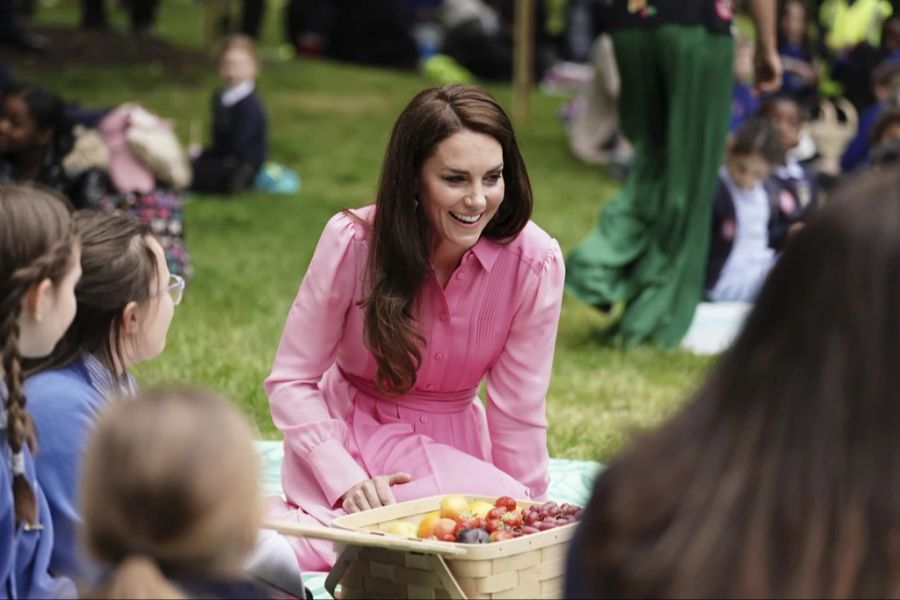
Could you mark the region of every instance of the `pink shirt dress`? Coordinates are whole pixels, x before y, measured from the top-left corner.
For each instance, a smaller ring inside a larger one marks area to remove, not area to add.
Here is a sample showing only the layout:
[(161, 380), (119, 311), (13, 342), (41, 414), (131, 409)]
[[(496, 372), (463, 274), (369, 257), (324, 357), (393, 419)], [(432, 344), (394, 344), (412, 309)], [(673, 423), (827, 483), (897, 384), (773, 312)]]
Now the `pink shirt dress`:
[[(501, 244), (483, 238), (467, 252), (443, 289), (432, 271), (427, 277), (417, 315), (419, 330), (426, 339), (414, 389), (400, 397), (386, 398), (375, 389), (376, 362), (363, 343), (363, 312), (358, 303), (367, 293), (364, 281), (370, 234), (366, 226), (341, 212), (327, 223), (287, 319), (271, 373), (265, 383), (274, 423), (284, 435), (285, 445), (282, 479), (286, 500), (271, 498), (269, 512), (274, 517), (326, 524), (341, 514), (342, 495), (352, 486), (371, 477), (402, 471), (412, 474), (412, 482), (391, 488), (398, 502), (452, 492), (539, 499), (549, 484), (545, 405), (563, 292), (564, 263), (558, 243), (531, 221), (512, 242)], [(326, 570), (334, 564), (331, 543), (289, 537), (303, 570)], [(359, 218), (371, 223), (374, 205), (354, 211)], [(479, 385), (486, 379), (486, 407), (478, 398)]]

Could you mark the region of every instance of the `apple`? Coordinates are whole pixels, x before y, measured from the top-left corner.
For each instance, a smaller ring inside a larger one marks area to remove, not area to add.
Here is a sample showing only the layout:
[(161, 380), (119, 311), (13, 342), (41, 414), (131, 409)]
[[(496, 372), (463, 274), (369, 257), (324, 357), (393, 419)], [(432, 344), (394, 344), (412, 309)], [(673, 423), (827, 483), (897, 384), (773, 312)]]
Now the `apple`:
[(441, 517), (455, 520), (463, 513), (468, 512), (469, 508), (469, 504), (465, 497), (461, 495), (448, 495), (442, 499), (440, 506)]

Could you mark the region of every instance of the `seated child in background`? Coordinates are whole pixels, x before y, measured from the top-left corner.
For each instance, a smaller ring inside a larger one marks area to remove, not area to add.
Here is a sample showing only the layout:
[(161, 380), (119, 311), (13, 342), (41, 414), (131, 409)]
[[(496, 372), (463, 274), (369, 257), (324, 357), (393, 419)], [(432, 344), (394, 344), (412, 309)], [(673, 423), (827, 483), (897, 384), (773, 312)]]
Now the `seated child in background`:
[(875, 169), (881, 169), (896, 166), (900, 161), (900, 107), (895, 106), (887, 109), (883, 112), (874, 126), (872, 136), (873, 147), (870, 157), (870, 165)]
[(735, 34), (735, 49), (733, 65), (734, 84), (733, 88), (731, 112), (730, 131), (734, 131), (747, 119), (755, 114), (759, 105), (759, 100), (753, 83), (755, 42), (745, 37)]
[(228, 38), (220, 54), (219, 63), (219, 73), (226, 85), (213, 95), (212, 143), (193, 162), (193, 176), (192, 189), (199, 192), (222, 193), (236, 193), (251, 187), (260, 168), (266, 159), (267, 147), (267, 125), (265, 111), (255, 90), (255, 80), (259, 67), (257, 54), (252, 39), (242, 35), (236, 35)]
[(184, 279), (169, 274), (163, 251), (146, 224), (123, 215), (96, 211), (79, 211), (74, 216), (81, 238), (82, 277), (76, 288), (77, 316), (50, 355), (29, 365), (25, 387), (31, 411), (42, 443), (36, 462), (37, 477), (45, 491), (55, 528), (51, 567), (54, 572), (85, 579), (92, 579), (96, 569), (86, 562), (77, 547), (77, 530), (81, 522), (76, 496), (85, 447), (100, 412), (119, 398), (133, 395), (138, 389), (128, 370), (134, 365), (153, 358), (163, 350), (174, 311), (183, 291)]
[(0, 183), (38, 183), (54, 189), (68, 198), (76, 208), (92, 206), (111, 190), (105, 171), (97, 168), (88, 168), (76, 170), (66, 167), (65, 160), (75, 146), (74, 126), (67, 115), (65, 102), (56, 94), (43, 88), (22, 84), (14, 84), (0, 91)]
[(720, 169), (720, 181), (713, 206), (711, 243), (705, 288), (708, 298), (714, 302), (749, 302), (754, 299), (784, 243), (789, 228), (799, 216), (799, 206), (781, 206), (775, 202), (764, 184), (773, 167), (783, 162), (783, 153), (780, 139), (773, 125), (765, 119), (755, 118), (746, 122), (733, 136), (726, 151), (725, 165)]
[(778, 26), (778, 48), (784, 71), (781, 93), (793, 96), (808, 106), (814, 106), (817, 100), (817, 87), (819, 79), (819, 72), (814, 62), (813, 47), (809, 34), (809, 20), (805, 0), (787, 0), (781, 3)]
[(872, 129), (880, 114), (890, 106), (897, 104), (900, 91), (900, 62), (885, 62), (878, 66), (873, 73), (873, 87), (877, 102), (862, 113), (859, 120), (857, 133), (847, 146), (841, 158), (841, 168), (843, 172), (848, 173), (864, 166), (867, 162), (871, 149), (871, 141)]
[(800, 143), (800, 136), (805, 120), (804, 110), (795, 98), (787, 96), (777, 96), (765, 102), (760, 112), (760, 116), (771, 121), (778, 133), (784, 155), (784, 162), (775, 165), (767, 184), (779, 205), (783, 205), (787, 208), (796, 207), (804, 214), (818, 206), (818, 185), (815, 173), (810, 169), (800, 164), (792, 152)]
[(266, 592), (243, 575), (243, 566), (255, 542), (262, 513), (257, 456), (252, 442), (251, 429), (243, 415), (228, 401), (207, 391), (174, 389), (145, 393), (130, 401), (111, 404), (100, 417), (86, 450), (80, 496), (84, 525), (82, 538), (93, 558), (111, 567), (102, 583), (83, 596), (106, 598), (266, 598)]

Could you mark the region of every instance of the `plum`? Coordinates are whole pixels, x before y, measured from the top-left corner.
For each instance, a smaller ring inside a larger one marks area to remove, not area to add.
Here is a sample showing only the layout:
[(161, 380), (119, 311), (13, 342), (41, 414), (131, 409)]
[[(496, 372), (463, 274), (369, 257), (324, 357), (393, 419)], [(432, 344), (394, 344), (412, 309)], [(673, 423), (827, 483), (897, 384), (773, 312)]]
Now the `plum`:
[(484, 529), (478, 528), (466, 528), (468, 529), (463, 529), (457, 534), (456, 543), (475, 544), (482, 544), (490, 542), (490, 536)]

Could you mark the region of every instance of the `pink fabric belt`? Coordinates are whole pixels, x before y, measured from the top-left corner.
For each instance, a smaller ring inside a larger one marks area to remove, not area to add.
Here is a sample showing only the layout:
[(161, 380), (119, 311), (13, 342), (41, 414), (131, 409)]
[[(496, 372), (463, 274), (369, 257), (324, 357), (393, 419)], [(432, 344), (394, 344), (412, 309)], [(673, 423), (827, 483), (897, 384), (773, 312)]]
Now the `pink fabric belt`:
[(431, 391), (415, 389), (404, 395), (395, 397), (385, 397), (383, 393), (379, 391), (371, 380), (346, 372), (341, 369), (340, 373), (349, 383), (368, 396), (379, 401), (393, 403), (403, 407), (426, 412), (446, 414), (461, 412), (469, 408), (476, 399), (478, 386), (461, 390), (447, 391)]

